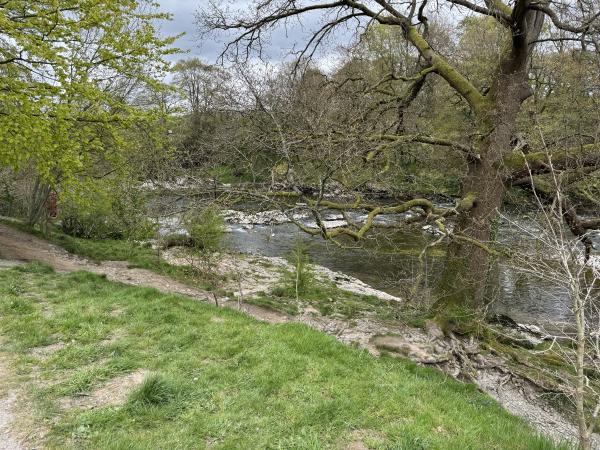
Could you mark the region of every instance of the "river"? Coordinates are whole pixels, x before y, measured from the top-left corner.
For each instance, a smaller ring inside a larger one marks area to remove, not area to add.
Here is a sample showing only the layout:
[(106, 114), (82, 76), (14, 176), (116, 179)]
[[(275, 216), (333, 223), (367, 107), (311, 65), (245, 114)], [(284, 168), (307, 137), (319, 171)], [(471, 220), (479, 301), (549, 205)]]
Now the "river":
[[(311, 261), (337, 271), (343, 272), (356, 277), (378, 289), (400, 297), (405, 298), (420, 267), (418, 257), (424, 245), (432, 240), (429, 235), (419, 230), (380, 234), (377, 239), (373, 239), (360, 247), (350, 248), (341, 248), (318, 237), (314, 237), (301, 232), (293, 223), (269, 226), (256, 225), (251, 228), (238, 225), (232, 227), (226, 238), (226, 246), (233, 250), (267, 256), (287, 256), (299, 240), (307, 244)], [(521, 273), (500, 262), (491, 276), (497, 277), (499, 290), (490, 300), (489, 312), (505, 314), (519, 322), (536, 324), (554, 328), (557, 324), (570, 322), (572, 315), (568, 294), (564, 286)], [(504, 221), (499, 230), (499, 241), (525, 249), (532, 237), (524, 234), (523, 227), (532, 227), (526, 222)], [(443, 267), (444, 262), (443, 249), (430, 250), (425, 266), (427, 283), (434, 284)]]
[[(424, 246), (435, 238), (418, 224), (407, 229), (378, 231), (358, 245), (350, 240), (344, 249), (322, 238), (306, 234), (290, 223), (273, 225), (247, 225), (233, 224), (228, 226), (230, 232), (225, 235), (224, 244), (230, 250), (265, 256), (288, 256), (299, 240), (307, 245), (311, 262), (354, 276), (376, 288), (402, 298), (407, 298), (414, 279), (420, 268), (419, 255)], [(560, 283), (547, 281), (532, 275), (524, 275), (500, 261), (490, 275), (498, 288), (488, 299), (488, 312), (508, 315), (518, 322), (541, 325), (550, 328), (555, 328), (561, 324), (571, 322), (572, 315), (569, 298), (566, 290)], [(509, 213), (500, 222), (497, 233), (499, 242), (525, 252), (534, 252), (541, 232), (533, 221)], [(421, 288), (422, 298), (429, 298), (426, 294), (435, 283), (443, 268), (445, 250), (442, 246), (431, 249), (425, 261), (425, 283)], [(392, 222), (397, 221), (397, 217), (389, 216), (379, 220)], [(600, 235), (595, 235), (595, 247), (600, 250)], [(599, 252), (594, 250), (595, 258), (600, 259)], [(417, 294), (412, 301), (420, 301)]]

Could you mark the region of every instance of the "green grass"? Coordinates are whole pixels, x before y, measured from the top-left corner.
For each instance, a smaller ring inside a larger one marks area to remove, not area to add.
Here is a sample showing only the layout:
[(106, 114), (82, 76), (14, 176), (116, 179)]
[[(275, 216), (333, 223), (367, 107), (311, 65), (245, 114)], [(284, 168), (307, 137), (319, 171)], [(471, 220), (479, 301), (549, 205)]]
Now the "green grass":
[(153, 405), (164, 405), (174, 401), (181, 392), (170, 378), (164, 376), (159, 374), (154, 374), (147, 377), (140, 386), (131, 393), (129, 397), (129, 402), (134, 405), (150, 406)]
[(262, 293), (261, 294), (244, 299), (244, 302), (281, 312), (292, 316), (296, 315), (300, 312), (299, 307), (300, 306), (298, 302), (295, 298), (273, 296), (273, 295)]
[[(15, 360), (12, 367), (21, 382), (28, 383), (32, 409), (36, 412), (36, 425), (48, 429), (46, 449), (113, 449), (336, 449), (358, 440), (372, 449), (551, 449), (556, 447), (538, 437), (523, 421), (505, 412), (497, 403), (470, 384), (460, 384), (437, 371), (389, 357), (375, 358), (366, 352), (343, 345), (331, 337), (297, 323), (268, 326), (232, 310), (221, 309), (180, 296), (162, 294), (152, 289), (119, 285), (89, 273), (56, 274), (41, 264), (0, 271), (0, 333), (4, 341), (2, 349)], [(108, 380), (142, 368), (152, 374), (130, 394), (124, 405), (84, 410), (60, 410), (59, 403), (62, 398), (89, 393)], [(44, 357), (31, 352), (31, 348), (62, 342), (65, 346)]]
[(146, 269), (207, 290), (214, 290), (217, 283), (214, 275), (209, 275), (190, 266), (175, 266), (167, 263), (159, 257), (156, 251), (149, 246), (134, 241), (106, 239), (98, 240), (78, 238), (67, 235), (55, 229), (47, 236), (43, 236), (41, 232), (37, 229), (29, 227), (18, 221), (1, 220), (5, 224), (50, 241), (71, 253), (85, 257), (95, 262), (110, 261), (127, 261), (131, 267)]
[(269, 295), (262, 295), (246, 301), (291, 314), (297, 314), (299, 305), (305, 306), (309, 305), (318, 310), (320, 314), (327, 316), (337, 315), (349, 320), (368, 315), (374, 315), (381, 320), (396, 320), (401, 318), (400, 304), (396, 301), (380, 299), (374, 296), (362, 295), (340, 289), (333, 282), (320, 280), (312, 277), (307, 281), (297, 301), (292, 272), (285, 274), (283, 283), (273, 289)]

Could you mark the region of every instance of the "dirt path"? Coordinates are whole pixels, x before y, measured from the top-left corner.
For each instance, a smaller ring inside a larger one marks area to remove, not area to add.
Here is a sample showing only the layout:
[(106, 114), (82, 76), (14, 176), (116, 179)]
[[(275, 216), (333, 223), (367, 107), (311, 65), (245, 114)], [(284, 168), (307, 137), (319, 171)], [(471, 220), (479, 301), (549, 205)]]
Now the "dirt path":
[(11, 375), (7, 367), (7, 361), (4, 355), (0, 352), (0, 379), (4, 385), (0, 387), (0, 450), (22, 450), (23, 448), (11, 431), (11, 427), (12, 423), (15, 419), (15, 411), (17, 399), (17, 392), (9, 387)]
[[(13, 228), (4, 224), (0, 224), (0, 259), (8, 260), (12, 263), (4, 265), (9, 266), (18, 261), (29, 262), (41, 262), (49, 265), (58, 271), (67, 272), (83, 270), (98, 274), (105, 275), (108, 280), (119, 282), (130, 285), (151, 287), (165, 293), (176, 293), (204, 301), (214, 301), (211, 293), (202, 290), (196, 289), (167, 277), (145, 269), (130, 268), (127, 262), (119, 261), (109, 261), (98, 264), (68, 252), (62, 248), (47, 241)], [(288, 321), (288, 317), (280, 313), (251, 305), (241, 305), (241, 309), (255, 318), (271, 323), (280, 323)], [(219, 306), (238, 306), (236, 301), (222, 301)]]
[[(149, 270), (129, 268), (127, 263), (111, 261), (98, 264), (72, 254), (55, 245), (31, 235), (0, 223), (0, 259), (11, 260), (0, 266), (10, 267), (17, 261), (31, 262), (36, 261), (48, 264), (57, 270), (66, 272), (82, 270), (105, 275), (109, 280), (131, 285), (152, 287), (162, 292), (182, 294), (203, 301), (214, 302), (212, 294), (183, 284)], [(426, 358), (445, 356), (452, 350), (445, 343), (423, 330), (400, 325), (386, 326), (369, 317), (360, 318), (351, 324), (342, 319), (322, 316), (315, 311), (306, 310), (297, 316), (291, 317), (282, 313), (252, 305), (244, 304), (239, 305), (236, 300), (219, 300), (219, 306), (240, 309), (252, 317), (271, 323), (282, 323), (292, 321), (303, 322), (318, 330), (334, 336), (341, 341), (350, 344), (357, 344), (375, 354), (379, 354), (376, 342), (377, 335), (392, 335), (398, 340), (402, 355), (425, 364), (432, 364)], [(531, 386), (526, 389), (521, 381), (499, 380), (496, 371), (482, 371), (476, 381), (480, 388), (498, 400), (503, 406), (514, 414), (523, 417), (541, 432), (556, 439), (573, 438), (577, 435), (575, 428), (562, 414), (554, 410), (540, 407), (540, 394)], [(10, 424), (14, 420), (13, 413), (19, 393), (14, 388), (0, 392), (0, 450), (21, 450), (22, 448), (10, 433)], [(0, 380), (9, 376), (0, 353)], [(457, 370), (450, 364), (435, 364), (450, 375)], [(600, 448), (600, 442), (594, 441), (594, 448)], [(423, 356), (423, 348), (430, 352)]]
[(129, 268), (126, 262), (109, 261), (98, 264), (69, 253), (63, 249), (49, 242), (0, 223), (0, 258), (13, 261), (31, 262), (36, 261), (45, 263), (53, 267), (58, 271), (68, 272), (82, 270), (104, 275), (110, 280), (132, 285), (141, 285), (155, 288), (160, 291), (170, 293), (176, 293), (204, 300), (209, 298), (208, 293), (188, 286), (169, 278), (148, 270)]

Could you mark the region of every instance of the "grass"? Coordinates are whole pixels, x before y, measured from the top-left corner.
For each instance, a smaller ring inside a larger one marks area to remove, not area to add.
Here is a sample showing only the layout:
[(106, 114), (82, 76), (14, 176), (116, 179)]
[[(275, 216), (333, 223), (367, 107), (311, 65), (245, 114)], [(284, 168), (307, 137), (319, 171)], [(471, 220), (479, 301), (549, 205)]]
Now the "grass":
[(140, 386), (129, 395), (129, 403), (136, 405), (148, 406), (155, 405), (164, 405), (175, 400), (179, 391), (170, 378), (164, 376), (159, 374), (152, 374), (146, 378)]
[(382, 321), (391, 320), (397, 320), (401, 318), (400, 304), (395, 301), (382, 299), (372, 296), (356, 294), (339, 288), (332, 282), (318, 279), (314, 277), (307, 281), (298, 299), (296, 299), (295, 285), (289, 281), (294, 278), (291, 272), (286, 274), (282, 283), (274, 288), (269, 294), (262, 294), (253, 298), (246, 299), (245, 301), (293, 315), (299, 313), (299, 306), (310, 306), (318, 310), (321, 315), (328, 316), (339, 316), (345, 319), (350, 320), (367, 315), (373, 315)]
[(299, 302), (294, 298), (285, 297), (287, 298), (278, 297), (264, 293), (260, 293), (260, 294), (250, 297), (244, 299), (244, 302), (284, 313), (292, 316), (296, 315), (300, 312), (299, 307)]
[[(331, 337), (297, 323), (268, 326), (232, 310), (221, 309), (180, 296), (162, 294), (152, 289), (115, 284), (90, 273), (56, 274), (46, 266), (35, 264), (0, 272), (0, 334), (4, 340), (2, 349), (13, 361), (12, 368), (21, 382), (27, 385), (37, 425), (48, 430), (45, 448), (54, 449), (201, 449), (336, 449), (359, 441), (371, 449), (553, 449), (555, 445), (537, 436), (523, 421), (507, 413), (497, 403), (470, 384), (457, 383), (435, 370), (389, 357), (374, 358), (366, 352), (343, 345)], [(65, 397), (88, 394), (109, 380), (145, 368), (152, 374), (119, 406), (61, 410), (59, 404)], [(43, 357), (31, 352), (32, 348), (61, 342), (66, 345)]]
[(87, 258), (95, 262), (110, 261), (127, 261), (131, 267), (147, 269), (203, 289), (210, 290), (216, 289), (214, 275), (208, 276), (201, 271), (188, 265), (174, 266), (159, 258), (156, 251), (149, 246), (135, 241), (106, 239), (98, 240), (78, 238), (64, 234), (56, 229), (52, 230), (48, 236), (44, 236), (38, 229), (27, 226), (21, 222), (15, 221), (1, 220), (6, 224), (20, 230), (48, 240), (70, 252)]

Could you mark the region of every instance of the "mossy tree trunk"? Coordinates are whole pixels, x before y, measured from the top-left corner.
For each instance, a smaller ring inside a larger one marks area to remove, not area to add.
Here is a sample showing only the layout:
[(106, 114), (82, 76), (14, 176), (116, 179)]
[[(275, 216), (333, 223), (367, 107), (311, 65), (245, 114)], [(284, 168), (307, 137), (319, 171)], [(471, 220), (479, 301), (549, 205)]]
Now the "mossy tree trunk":
[(454, 237), (449, 246), (446, 264), (438, 292), (435, 308), (438, 315), (447, 316), (466, 314), (471, 315), (484, 305), (491, 255), (489, 246), (492, 227), (502, 203), (505, 188), (506, 172), (503, 160), (511, 150), (510, 144), (515, 132), (516, 120), (522, 104), (532, 93), (528, 81), (528, 69), (531, 50), (529, 43), (539, 35), (544, 20), (540, 12), (528, 11), (523, 15), (521, 29), (527, 31), (521, 35), (513, 33), (509, 48), (500, 63), (494, 83), (486, 97), (483, 106), (474, 109), (478, 122), (478, 131), (472, 144), (478, 157), (469, 160), (468, 172), (462, 186), (462, 197), (469, 200), (469, 207), (461, 208), (454, 233)]

